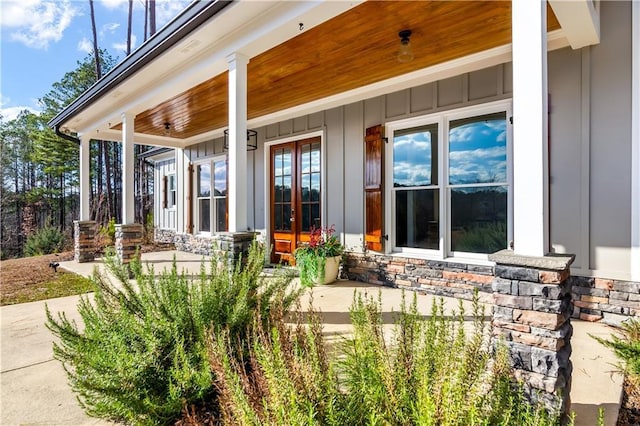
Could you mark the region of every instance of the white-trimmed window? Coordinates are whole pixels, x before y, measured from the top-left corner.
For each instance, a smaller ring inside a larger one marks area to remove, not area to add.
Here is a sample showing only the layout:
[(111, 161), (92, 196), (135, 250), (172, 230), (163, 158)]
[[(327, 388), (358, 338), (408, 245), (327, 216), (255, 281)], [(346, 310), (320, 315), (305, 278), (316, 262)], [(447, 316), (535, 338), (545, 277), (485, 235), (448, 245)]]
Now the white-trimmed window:
[(504, 101), (482, 106), (467, 108), (391, 123), (387, 127), (389, 142), (387, 148), (387, 192), (390, 202), (387, 208), (388, 229), (392, 251), (430, 254), (441, 258), (450, 256), (481, 257), (507, 247), (512, 234), (511, 217), (511, 154), (510, 103)]
[(177, 194), (176, 175), (171, 173), (168, 177), (167, 191), (168, 193), (167, 208), (175, 208), (177, 203)]
[(197, 218), (196, 222), (198, 232), (206, 233), (227, 231), (228, 216), (227, 211), (227, 162), (225, 158), (219, 158), (198, 164), (196, 165), (196, 210)]
[(175, 209), (177, 201), (177, 195), (176, 174), (168, 174), (163, 176), (163, 186), (162, 191), (163, 194), (162, 207), (168, 209)]

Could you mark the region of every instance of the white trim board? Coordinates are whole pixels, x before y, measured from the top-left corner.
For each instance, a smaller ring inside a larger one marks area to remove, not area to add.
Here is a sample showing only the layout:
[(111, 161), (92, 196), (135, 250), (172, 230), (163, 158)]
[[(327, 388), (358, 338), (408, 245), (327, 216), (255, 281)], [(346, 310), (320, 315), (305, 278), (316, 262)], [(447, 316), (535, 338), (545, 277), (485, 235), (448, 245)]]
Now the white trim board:
[(632, 171), (631, 176), (631, 259), (631, 276), (633, 280), (640, 281), (640, 2), (632, 1), (632, 65), (631, 82), (632, 98), (631, 113), (632, 117), (631, 142), (632, 147), (631, 154)]

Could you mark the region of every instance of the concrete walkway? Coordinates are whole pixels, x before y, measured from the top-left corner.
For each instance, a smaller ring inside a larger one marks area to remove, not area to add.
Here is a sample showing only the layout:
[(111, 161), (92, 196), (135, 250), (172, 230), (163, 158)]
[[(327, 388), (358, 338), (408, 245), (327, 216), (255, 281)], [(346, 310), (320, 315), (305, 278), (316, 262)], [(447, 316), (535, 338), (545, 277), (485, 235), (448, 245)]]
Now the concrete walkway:
[[(0, 307), (0, 337), (1, 341), (0, 364), (0, 425), (34, 424), (43, 425), (106, 425), (110, 423), (88, 417), (82, 412), (74, 395), (67, 385), (65, 373), (59, 362), (53, 359), (52, 336), (45, 326), (45, 301)], [(607, 337), (613, 329), (604, 325), (573, 320), (574, 332), (572, 339), (573, 355), (572, 409), (577, 413), (576, 426), (595, 426), (599, 406), (606, 410), (606, 425), (614, 426), (620, 405), (622, 376), (615, 372), (616, 359), (610, 351), (592, 339), (589, 334)], [(334, 285), (317, 287), (303, 296), (301, 307), (305, 310), (311, 298), (314, 307), (322, 312), (325, 332), (331, 336), (349, 332), (349, 310), (355, 290), (377, 298), (380, 292), (382, 298), (383, 312), (397, 311), (401, 303), (402, 291), (349, 281), (343, 281)], [(157, 272), (170, 267), (174, 255), (179, 268), (193, 274), (198, 273), (202, 257), (186, 253), (169, 251), (143, 254), (143, 261), (152, 263)], [(79, 319), (76, 309), (78, 296), (58, 298), (46, 302), (52, 312), (65, 311), (70, 318)], [(95, 266), (102, 267), (102, 263), (97, 261), (90, 264), (67, 262), (60, 264), (64, 268), (83, 275), (91, 275)], [(418, 295), (418, 307), (421, 313), (428, 314), (434, 297), (427, 295)], [(445, 309), (449, 312), (458, 306), (459, 300), (445, 297)], [(465, 312), (471, 312), (471, 304), (464, 301)], [(411, 301), (412, 293), (407, 293), (407, 299)], [(489, 306), (486, 314), (491, 315)]]

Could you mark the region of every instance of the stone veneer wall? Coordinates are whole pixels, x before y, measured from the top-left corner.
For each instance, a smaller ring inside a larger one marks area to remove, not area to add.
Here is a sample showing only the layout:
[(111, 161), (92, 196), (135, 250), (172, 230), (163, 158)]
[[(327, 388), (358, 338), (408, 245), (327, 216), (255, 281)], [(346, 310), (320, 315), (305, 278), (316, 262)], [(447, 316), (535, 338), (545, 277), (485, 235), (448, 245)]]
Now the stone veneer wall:
[(406, 288), (436, 295), (469, 299), (473, 298), (474, 290), (478, 288), (481, 302), (492, 303), (492, 284), (494, 273), (494, 266), (475, 265), (442, 261), (383, 255), (375, 253), (366, 253), (346, 252), (344, 258), (344, 271), (349, 279), (364, 282), (394, 287)]
[(209, 237), (187, 234), (176, 233), (174, 237), (173, 241), (177, 250), (208, 256), (216, 256), (220, 259), (227, 259), (228, 265), (231, 268), (241, 256), (246, 259), (252, 242), (254, 241), (256, 233), (252, 232), (222, 232)]
[(96, 223), (95, 221), (74, 221), (74, 260), (79, 263), (92, 262), (95, 257), (95, 245)]
[(588, 277), (572, 276), (571, 278), (574, 303), (573, 317), (588, 321), (600, 321), (613, 326), (618, 326), (631, 316), (640, 316), (640, 282), (636, 282)]
[(176, 233), (174, 230), (168, 230), (164, 229), (154, 228), (154, 242), (164, 244), (174, 244)]

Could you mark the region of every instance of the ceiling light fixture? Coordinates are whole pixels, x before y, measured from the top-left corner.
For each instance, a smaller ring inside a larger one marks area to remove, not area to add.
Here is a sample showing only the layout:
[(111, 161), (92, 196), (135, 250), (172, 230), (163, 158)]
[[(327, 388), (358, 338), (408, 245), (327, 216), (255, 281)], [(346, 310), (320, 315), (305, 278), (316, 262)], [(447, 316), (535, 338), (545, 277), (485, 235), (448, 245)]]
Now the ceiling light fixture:
[(169, 122), (165, 122), (164, 125), (164, 136), (169, 136), (171, 133), (171, 126)]
[(399, 36), (401, 40), (401, 45), (397, 55), (398, 62), (405, 63), (411, 61), (414, 57), (410, 43), (410, 38), (412, 31), (407, 29), (399, 32)]

